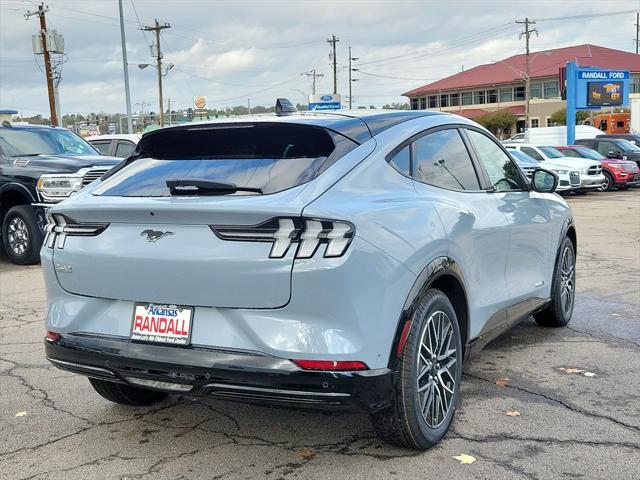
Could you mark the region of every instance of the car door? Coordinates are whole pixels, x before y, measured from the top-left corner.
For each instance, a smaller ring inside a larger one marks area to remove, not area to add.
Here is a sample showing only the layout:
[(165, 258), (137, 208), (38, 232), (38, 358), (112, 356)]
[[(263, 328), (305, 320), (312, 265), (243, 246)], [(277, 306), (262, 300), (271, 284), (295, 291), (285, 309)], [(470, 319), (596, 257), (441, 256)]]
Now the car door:
[(460, 265), (466, 284), (471, 316), (470, 335), (475, 337), (483, 330), (487, 321), (499, 324), (506, 322), (506, 308), (510, 303), (510, 294), (505, 275), (507, 255), (509, 244), (508, 219), (500, 209), (496, 197), (488, 194), (481, 187), (477, 169), (461, 134), (455, 125), (430, 130), (415, 138), (411, 146), (412, 175), (416, 191), (420, 197), (425, 199), (425, 208), (434, 208), (441, 220), (448, 237), (448, 255)]
[(547, 298), (550, 287), (554, 258), (553, 245), (554, 231), (547, 202), (544, 195), (530, 189), (515, 163), (499, 144), (482, 130), (465, 127), (464, 132), (472, 147), (472, 151), (486, 176), (487, 184), (487, 193), (498, 202), (498, 208), (508, 219), (510, 236), (509, 247), (506, 269), (506, 278), (514, 304), (537, 298)]

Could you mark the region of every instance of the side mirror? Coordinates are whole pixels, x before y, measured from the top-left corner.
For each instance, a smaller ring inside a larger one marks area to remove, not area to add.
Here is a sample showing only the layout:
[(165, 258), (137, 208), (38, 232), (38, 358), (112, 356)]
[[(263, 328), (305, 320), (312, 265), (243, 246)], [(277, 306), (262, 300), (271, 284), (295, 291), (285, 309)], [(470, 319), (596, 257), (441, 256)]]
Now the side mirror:
[(611, 158), (620, 158), (622, 154), (622, 152), (618, 151), (609, 150), (608, 155)]
[(544, 169), (538, 168), (533, 171), (531, 183), (533, 190), (538, 192), (545, 193), (552, 193), (556, 190), (558, 183), (558, 176), (554, 173)]

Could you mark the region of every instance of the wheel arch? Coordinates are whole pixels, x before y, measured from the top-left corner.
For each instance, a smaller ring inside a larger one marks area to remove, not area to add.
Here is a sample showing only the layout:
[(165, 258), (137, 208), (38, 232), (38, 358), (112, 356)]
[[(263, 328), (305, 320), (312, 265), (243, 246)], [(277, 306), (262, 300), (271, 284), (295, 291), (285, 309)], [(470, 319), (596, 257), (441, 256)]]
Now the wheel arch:
[(394, 369), (404, 345), (411, 323), (411, 317), (419, 300), (429, 288), (435, 288), (442, 291), (450, 300), (458, 318), (462, 338), (463, 354), (466, 352), (470, 325), (468, 300), (464, 280), (460, 266), (451, 257), (443, 256), (430, 261), (418, 276), (406, 300), (396, 328), (396, 332), (389, 358), (389, 367)]
[(10, 183), (0, 187), (0, 225), (4, 218), (9, 209), (18, 205), (29, 205), (36, 200), (28, 189), (20, 184), (14, 183)]

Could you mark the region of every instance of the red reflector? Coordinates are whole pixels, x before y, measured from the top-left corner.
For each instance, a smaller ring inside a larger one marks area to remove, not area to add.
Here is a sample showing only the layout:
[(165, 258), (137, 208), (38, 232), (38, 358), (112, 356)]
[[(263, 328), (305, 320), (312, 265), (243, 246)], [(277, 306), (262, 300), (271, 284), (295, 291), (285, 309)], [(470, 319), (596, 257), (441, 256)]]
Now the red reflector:
[(402, 355), (408, 336), (410, 329), (411, 324), (410, 320), (407, 320), (404, 325), (403, 328), (399, 341), (397, 351), (397, 356), (399, 357)]
[(46, 335), (46, 339), (52, 341), (53, 341), (57, 340), (60, 336), (60, 334), (55, 332), (47, 331)]
[(306, 370), (340, 371), (368, 370), (367, 365), (359, 361), (335, 361), (313, 360), (291, 360), (302, 368)]

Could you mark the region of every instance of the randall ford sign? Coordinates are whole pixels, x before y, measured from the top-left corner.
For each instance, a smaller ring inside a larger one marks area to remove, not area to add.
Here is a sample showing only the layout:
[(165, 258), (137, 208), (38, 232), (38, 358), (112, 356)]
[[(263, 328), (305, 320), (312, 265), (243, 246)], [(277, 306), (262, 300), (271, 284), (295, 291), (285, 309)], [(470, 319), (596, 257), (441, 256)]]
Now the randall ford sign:
[(596, 80), (600, 81), (615, 80), (624, 80), (629, 79), (630, 71), (618, 71), (614, 70), (598, 71), (588, 71), (580, 70), (578, 78), (582, 80)]
[(338, 94), (320, 94), (318, 95), (310, 95), (309, 99), (308, 110), (336, 110), (341, 108), (341, 96)]

